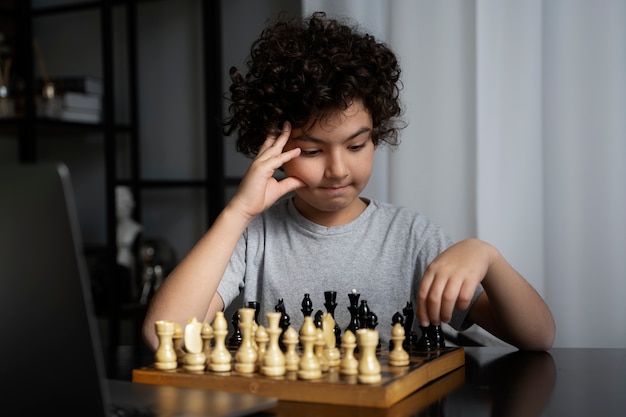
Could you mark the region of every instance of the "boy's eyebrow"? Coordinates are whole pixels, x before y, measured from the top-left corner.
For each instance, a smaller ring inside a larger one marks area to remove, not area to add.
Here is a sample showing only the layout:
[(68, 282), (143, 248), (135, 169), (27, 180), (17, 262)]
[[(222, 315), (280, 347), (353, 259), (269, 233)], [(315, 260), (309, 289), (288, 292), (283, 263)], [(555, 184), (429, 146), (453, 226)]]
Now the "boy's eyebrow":
[[(292, 138), (292, 140), (299, 140), (312, 142), (321, 143), (325, 142), (323, 139), (317, 138), (309, 135), (303, 132), (302, 134), (296, 137)], [(352, 139), (359, 136), (364, 133), (369, 132), (373, 129), (365, 126), (359, 129), (345, 139), (344, 138), (344, 142), (350, 141)]]

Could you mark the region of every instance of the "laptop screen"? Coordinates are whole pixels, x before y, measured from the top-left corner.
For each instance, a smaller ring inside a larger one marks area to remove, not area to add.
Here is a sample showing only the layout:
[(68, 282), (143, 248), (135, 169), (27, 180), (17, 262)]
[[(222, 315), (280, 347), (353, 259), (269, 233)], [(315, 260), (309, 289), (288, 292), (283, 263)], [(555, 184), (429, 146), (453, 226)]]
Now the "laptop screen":
[(3, 384), (2, 415), (43, 415), (52, 412), (97, 416), (105, 415), (105, 376), (99, 337), (92, 312), (90, 288), (85, 268), (80, 236), (68, 169), (62, 164), (35, 164), (29, 165), (1, 165), (0, 171), (0, 320), (4, 335), (0, 349), (4, 364), (0, 368)]

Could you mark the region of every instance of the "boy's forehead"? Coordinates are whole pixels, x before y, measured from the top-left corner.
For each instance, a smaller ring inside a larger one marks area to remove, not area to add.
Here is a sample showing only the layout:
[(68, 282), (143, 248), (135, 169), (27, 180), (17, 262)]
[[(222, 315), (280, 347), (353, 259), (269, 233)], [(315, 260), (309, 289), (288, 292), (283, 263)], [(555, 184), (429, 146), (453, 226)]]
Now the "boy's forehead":
[(331, 131), (347, 123), (353, 122), (361, 124), (367, 122), (371, 128), (372, 120), (369, 110), (363, 104), (361, 100), (355, 100), (346, 108), (332, 109), (321, 112), (311, 118), (305, 125), (298, 129), (293, 129), (308, 133), (316, 130), (327, 131)]

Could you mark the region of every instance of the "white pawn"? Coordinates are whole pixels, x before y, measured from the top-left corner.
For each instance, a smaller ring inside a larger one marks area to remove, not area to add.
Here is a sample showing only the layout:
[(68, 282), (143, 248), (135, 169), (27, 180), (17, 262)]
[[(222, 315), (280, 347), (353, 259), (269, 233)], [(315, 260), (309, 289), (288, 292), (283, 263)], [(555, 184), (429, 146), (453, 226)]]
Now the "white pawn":
[(261, 374), (268, 376), (283, 376), (286, 372), (285, 356), (282, 351), (279, 344), (279, 340), (282, 330), (279, 326), (281, 316), (281, 312), (267, 312), (266, 316), (268, 324), (267, 332), (269, 335), (269, 344), (263, 356), (263, 359), (261, 367)]
[(362, 328), (357, 330), (357, 344), (360, 355), (358, 370), (358, 382), (365, 384), (374, 384), (379, 382), (382, 380), (380, 364), (376, 356), (376, 350), (378, 342), (378, 332), (373, 329)]
[(258, 368), (260, 369), (263, 363), (263, 358), (266, 353), (267, 349), (267, 345), (269, 341), (269, 336), (268, 332), (264, 326), (258, 324), (255, 334), (255, 340), (257, 348), (257, 356)]
[(228, 350), (225, 342), (228, 332), (228, 324), (224, 316), (223, 311), (217, 311), (216, 316), (213, 322), (214, 346), (211, 352), (209, 360), (209, 370), (215, 372), (229, 372), (232, 368), (232, 355)]
[(299, 357), (296, 349), (299, 341), (297, 331), (292, 327), (288, 327), (285, 331), (282, 339), (283, 343), (286, 347), (285, 358), (285, 366), (287, 371), (296, 371), (299, 369), (299, 365), (300, 357)]
[(339, 370), (340, 374), (345, 375), (358, 375), (358, 361), (354, 355), (354, 351), (356, 347), (356, 337), (351, 330), (346, 330), (342, 337), (341, 345), (343, 352), (343, 357), (340, 362), (340, 366)]
[(252, 327), (254, 322), (255, 309), (251, 308), (242, 308), (238, 310), (240, 318), (239, 326), (242, 338), (241, 343), (235, 354), (235, 371), (244, 374), (251, 374), (255, 372), (258, 356), (256, 347), (253, 341)]
[(393, 342), (393, 349), (389, 353), (388, 361), (389, 365), (394, 366), (405, 366), (409, 365), (409, 355), (403, 347), (403, 343), (405, 339), (405, 332), (404, 328), (401, 323), (397, 323), (392, 327), (391, 338)]
[(159, 340), (159, 345), (155, 353), (155, 368), (162, 370), (169, 370), (176, 369), (178, 365), (177, 360), (176, 351), (175, 353), (173, 338), (175, 330), (175, 324), (171, 321), (160, 320), (155, 322), (155, 330)]
[(206, 364), (208, 365), (210, 361), (211, 348), (211, 344), (214, 336), (212, 326), (208, 323), (203, 323), (201, 334), (203, 341), (203, 349), (206, 359)]
[(312, 380), (321, 378), (322, 374), (319, 361), (314, 351), (314, 348), (317, 337), (316, 327), (311, 316), (304, 316), (304, 321), (300, 331), (300, 341), (303, 347), (303, 352), (299, 362), (298, 373), (299, 378), (307, 380)]
[(192, 317), (188, 322), (184, 330), (184, 347), (185, 351), (183, 365), (184, 369), (191, 371), (204, 371), (206, 364), (206, 356), (203, 350), (203, 341), (201, 336), (202, 328), (202, 323), (199, 323), (195, 317)]

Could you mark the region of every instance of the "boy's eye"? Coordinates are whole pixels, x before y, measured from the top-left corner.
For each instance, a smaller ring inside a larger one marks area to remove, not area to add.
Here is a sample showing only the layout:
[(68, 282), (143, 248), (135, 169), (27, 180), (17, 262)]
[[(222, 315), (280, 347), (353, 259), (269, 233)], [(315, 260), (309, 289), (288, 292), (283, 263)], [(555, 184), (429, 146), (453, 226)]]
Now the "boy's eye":
[(301, 155), (306, 156), (314, 156), (320, 153), (320, 151), (316, 149), (310, 150), (301, 149)]
[(351, 151), (358, 151), (364, 148), (365, 146), (365, 144), (360, 144), (358, 145), (354, 145), (349, 147), (348, 149)]

